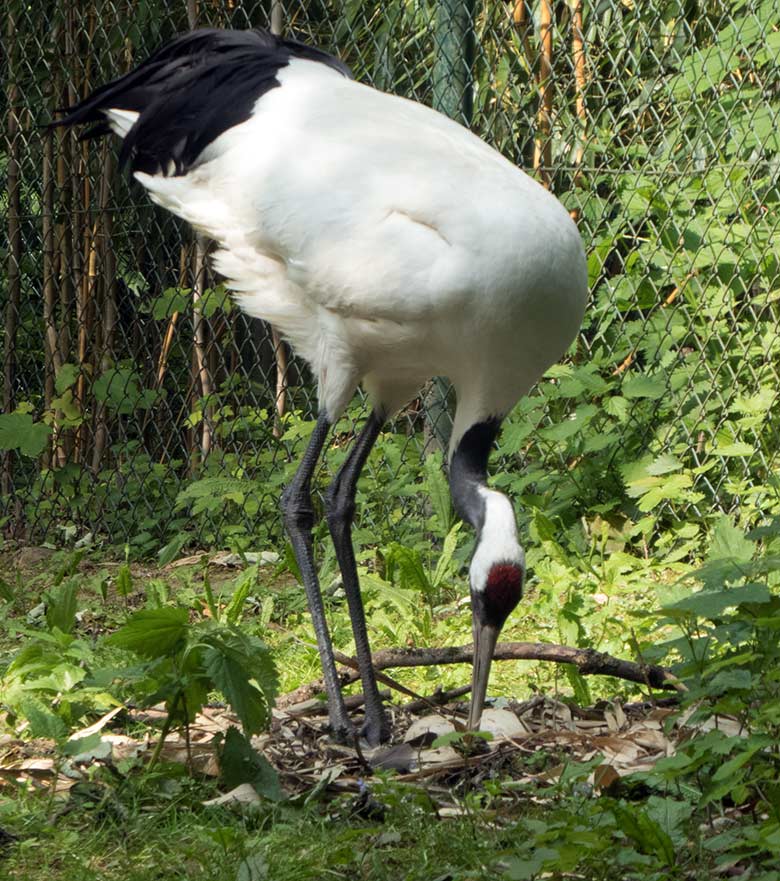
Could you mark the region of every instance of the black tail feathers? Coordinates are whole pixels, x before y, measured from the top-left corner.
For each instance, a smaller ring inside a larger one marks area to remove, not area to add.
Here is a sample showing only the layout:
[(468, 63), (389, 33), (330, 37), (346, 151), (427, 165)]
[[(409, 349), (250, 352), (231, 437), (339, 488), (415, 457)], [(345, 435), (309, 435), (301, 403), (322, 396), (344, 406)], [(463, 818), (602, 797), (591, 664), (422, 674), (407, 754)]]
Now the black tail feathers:
[(277, 72), (296, 58), (320, 62), (348, 77), (352, 74), (340, 60), (319, 49), (260, 30), (239, 31), (203, 29), (176, 37), (127, 74), (98, 88), (78, 104), (66, 110), (67, 116), (51, 124), (57, 126), (94, 123), (80, 138), (84, 139), (100, 137), (111, 132), (105, 110), (120, 109), (139, 113), (138, 119), (124, 138), (120, 154), (120, 165), (129, 163), (132, 171), (181, 175), (194, 166), (203, 150), (221, 134), (249, 118), (258, 99), (279, 84)]

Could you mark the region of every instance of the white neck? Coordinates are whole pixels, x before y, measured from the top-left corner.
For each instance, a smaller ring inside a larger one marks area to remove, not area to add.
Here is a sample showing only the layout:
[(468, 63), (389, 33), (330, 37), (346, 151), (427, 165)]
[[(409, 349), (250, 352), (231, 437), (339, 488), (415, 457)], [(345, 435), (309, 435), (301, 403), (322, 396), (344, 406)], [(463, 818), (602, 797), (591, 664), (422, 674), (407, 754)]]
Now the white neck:
[(499, 492), (480, 485), (477, 492), (484, 505), (484, 518), (477, 545), (471, 563), (470, 571), (472, 588), (477, 591), (484, 590), (491, 568), (495, 565), (503, 563), (513, 563), (525, 570), (525, 559), (523, 550), (518, 541), (515, 514), (509, 499)]

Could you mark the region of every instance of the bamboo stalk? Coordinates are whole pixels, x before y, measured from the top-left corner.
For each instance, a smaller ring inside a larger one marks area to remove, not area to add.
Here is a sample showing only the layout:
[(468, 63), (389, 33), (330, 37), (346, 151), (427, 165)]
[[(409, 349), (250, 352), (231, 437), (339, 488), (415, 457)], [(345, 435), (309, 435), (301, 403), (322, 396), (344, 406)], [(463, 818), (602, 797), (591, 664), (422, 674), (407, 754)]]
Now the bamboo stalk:
[[(170, 317), (163, 340), (160, 353), (158, 359), (155, 384), (156, 389), (161, 388), (167, 369), (169, 355), (173, 340), (175, 329), (178, 319), (180, 313), (176, 310)], [(180, 249), (179, 284), (180, 289), (185, 287), (187, 278), (187, 249), (183, 244)]]
[[(42, 171), (42, 230), (44, 343), (45, 359), (45, 376), (44, 397), (45, 409), (50, 410), (54, 398), (56, 375), (62, 367), (62, 357), (59, 347), (59, 337), (56, 325), (57, 286), (56, 279), (57, 268), (56, 263), (55, 233), (53, 219), (54, 209), (54, 170), (53, 137), (51, 130), (47, 130), (44, 135)], [(47, 457), (47, 467), (56, 467), (58, 426), (56, 413), (52, 429), (52, 440)]]
[(515, 0), (513, 11), (513, 22), (520, 36), (529, 72), (532, 72), (535, 66), (535, 60), (533, 51), (530, 40), (530, 31), (533, 23), (529, 19), (527, 5), (527, 0)]
[[(207, 322), (202, 313), (201, 302), (205, 288), (205, 277), (206, 273), (205, 258), (205, 243), (203, 238), (198, 234), (194, 251), (193, 320), (194, 351), (196, 375), (200, 388), (200, 397), (209, 398), (213, 391), (211, 379), (207, 363)], [(212, 443), (212, 435), (210, 414), (208, 405), (202, 419), (201, 440), (201, 462), (205, 461), (211, 449)]]
[(552, 116), (554, 95), (552, 69), (553, 29), (553, 19), (552, 0), (541, 0), (540, 11), (540, 50), (537, 73), (537, 81), (540, 98), (540, 104), (537, 116), (537, 130), (535, 140), (533, 166), (544, 186), (549, 189), (551, 182), (552, 152)]
[[(100, 358), (100, 374), (107, 372), (113, 362), (113, 344), (117, 318), (116, 299), (116, 263), (112, 239), (113, 225), (111, 213), (108, 209), (113, 179), (114, 166), (112, 153), (108, 148), (108, 144), (104, 141), (101, 159), (101, 172), (99, 196), (99, 214), (95, 225), (99, 225), (100, 235), (97, 243), (100, 256), (100, 264), (102, 285), (102, 307), (99, 324), (101, 333)], [(96, 402), (96, 409), (94, 442), (91, 466), (93, 473), (98, 473), (108, 441), (108, 412), (104, 402)]]
[(579, 125), (578, 140), (573, 163), (575, 167), (573, 182), (575, 186), (580, 186), (582, 182), (582, 171), (581, 167), (584, 157), (587, 133), (587, 117), (585, 101), (586, 77), (586, 63), (583, 28), (583, 11), (582, 0), (573, 0), (572, 17), (572, 53), (575, 81), (575, 112)]
[[(70, 188), (70, 179), (67, 173), (71, 144), (71, 133), (64, 128), (58, 128), (56, 136), (56, 175), (57, 183), (56, 190), (59, 203), (59, 218), (54, 225), (55, 240), (54, 242), (55, 252), (54, 256), (59, 305), (59, 324), (57, 324), (57, 304), (54, 305), (53, 323), (56, 334), (56, 349), (63, 364), (67, 359), (71, 344), (70, 325), (70, 316), (73, 297), (72, 256), (70, 231), (67, 220), (70, 216), (72, 194)], [(56, 469), (64, 466), (67, 461), (67, 438), (56, 422), (51, 441), (52, 467)], [(67, 89), (57, 91), (67, 104)]]
[[(76, 400), (83, 416), (87, 408), (86, 391), (87, 376), (93, 373), (90, 355), (90, 345), (93, 329), (94, 304), (97, 293), (97, 245), (99, 217), (92, 220), (91, 204), (92, 196), (92, 182), (89, 165), (89, 145), (83, 141), (80, 151), (75, 152), (77, 175), (83, 183), (82, 197), (83, 217), (83, 271), (76, 307), (79, 373), (77, 384)], [(76, 431), (74, 461), (79, 462), (86, 459), (88, 425), (84, 418)], [(91, 76), (92, 53), (88, 53), (81, 85), (82, 97), (88, 94)], [(92, 45), (96, 23), (94, 11), (90, 9), (87, 16), (88, 45)]]
[[(18, 135), (20, 129), (17, 107), (19, 92), (16, 81), (15, 16), (9, 10), (7, 19), (8, 57), (8, 85), (7, 92), (8, 112), (7, 133), (8, 151), (7, 172), (8, 224), (7, 300), (4, 327), (3, 384), (3, 410), (6, 414), (15, 408), (16, 344), (21, 286), (20, 270), (21, 252), (19, 152), (21, 139)], [(13, 483), (13, 461), (11, 451), (4, 451), (2, 458), (2, 469), (0, 475), (0, 487), (4, 496), (10, 497)]]
[[(213, 391), (208, 365), (207, 323), (199, 306), (205, 289), (206, 268), (205, 264), (206, 246), (205, 239), (198, 233), (194, 252), (193, 319), (194, 367), (200, 388), (200, 396), (207, 399)], [(202, 463), (206, 459), (212, 447), (212, 432), (209, 406), (208, 405), (202, 419), (200, 452)], [(187, 0), (187, 17), (190, 31), (198, 26), (198, 7), (197, 0)]]
[[(284, 343), (275, 327), (271, 327), (276, 366), (276, 381), (275, 412), (273, 432), (274, 437), (279, 438), (283, 433), (283, 418), (286, 412), (287, 396), (287, 353)], [(283, 10), (282, 3), (277, 0), (273, 1), (271, 11), (271, 33), (281, 35), (283, 27)]]
[(287, 354), (284, 342), (279, 335), (276, 329), (272, 327), (272, 340), (274, 347), (276, 363), (276, 384), (275, 413), (273, 433), (274, 437), (279, 438), (283, 433), (283, 418), (286, 412), (287, 382)]

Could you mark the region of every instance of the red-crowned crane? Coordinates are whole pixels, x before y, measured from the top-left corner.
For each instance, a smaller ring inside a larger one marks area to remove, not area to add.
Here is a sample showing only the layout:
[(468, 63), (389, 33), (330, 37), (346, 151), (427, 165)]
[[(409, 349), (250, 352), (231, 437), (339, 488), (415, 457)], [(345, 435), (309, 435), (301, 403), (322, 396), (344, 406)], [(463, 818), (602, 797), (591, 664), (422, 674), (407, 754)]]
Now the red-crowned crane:
[(566, 350), (580, 327), (586, 300), (587, 276), (582, 241), (566, 210), (551, 194), (465, 128), (427, 107), (357, 83), (344, 63), (318, 49), (260, 31), (199, 30), (173, 39), (130, 73), (102, 87), (73, 108), (58, 124), (96, 123), (84, 137), (116, 132), (122, 139), (120, 159), (157, 202), (218, 243), (214, 263), (247, 313), (272, 323), (311, 366), (318, 383), (320, 414), (297, 472), (281, 498), (284, 520), (302, 575), (322, 661), (332, 735), (344, 739), (353, 733), (341, 694), (313, 556), (311, 478), (331, 428), (363, 382), (374, 408), (326, 495), (326, 512), (349, 607), (365, 698), (364, 734), (373, 745), (391, 733), (374, 677), (351, 535), (357, 479), (384, 423), (434, 375), (448, 376), (456, 389), (457, 405), (449, 451), (449, 480), (455, 509), (478, 533), (470, 569), (474, 646), (473, 685), (468, 725), (479, 725), (497, 635), (522, 595), (525, 565), (512, 506), (504, 495), (487, 487), (487, 461), (504, 416)]

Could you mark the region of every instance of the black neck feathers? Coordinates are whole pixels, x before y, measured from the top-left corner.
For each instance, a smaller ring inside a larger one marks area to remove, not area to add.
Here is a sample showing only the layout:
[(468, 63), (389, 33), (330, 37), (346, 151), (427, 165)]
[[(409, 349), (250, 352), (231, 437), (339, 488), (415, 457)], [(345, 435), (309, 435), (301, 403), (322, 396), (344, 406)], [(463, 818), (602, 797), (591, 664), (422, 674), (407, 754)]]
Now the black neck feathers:
[(470, 524), (477, 532), (481, 531), (484, 521), (484, 502), (479, 493), (479, 488), (486, 485), (488, 459), (501, 425), (501, 418), (495, 417), (471, 426), (465, 433), (459, 442), (452, 456), (449, 472), (450, 489), (454, 506), (460, 517)]

